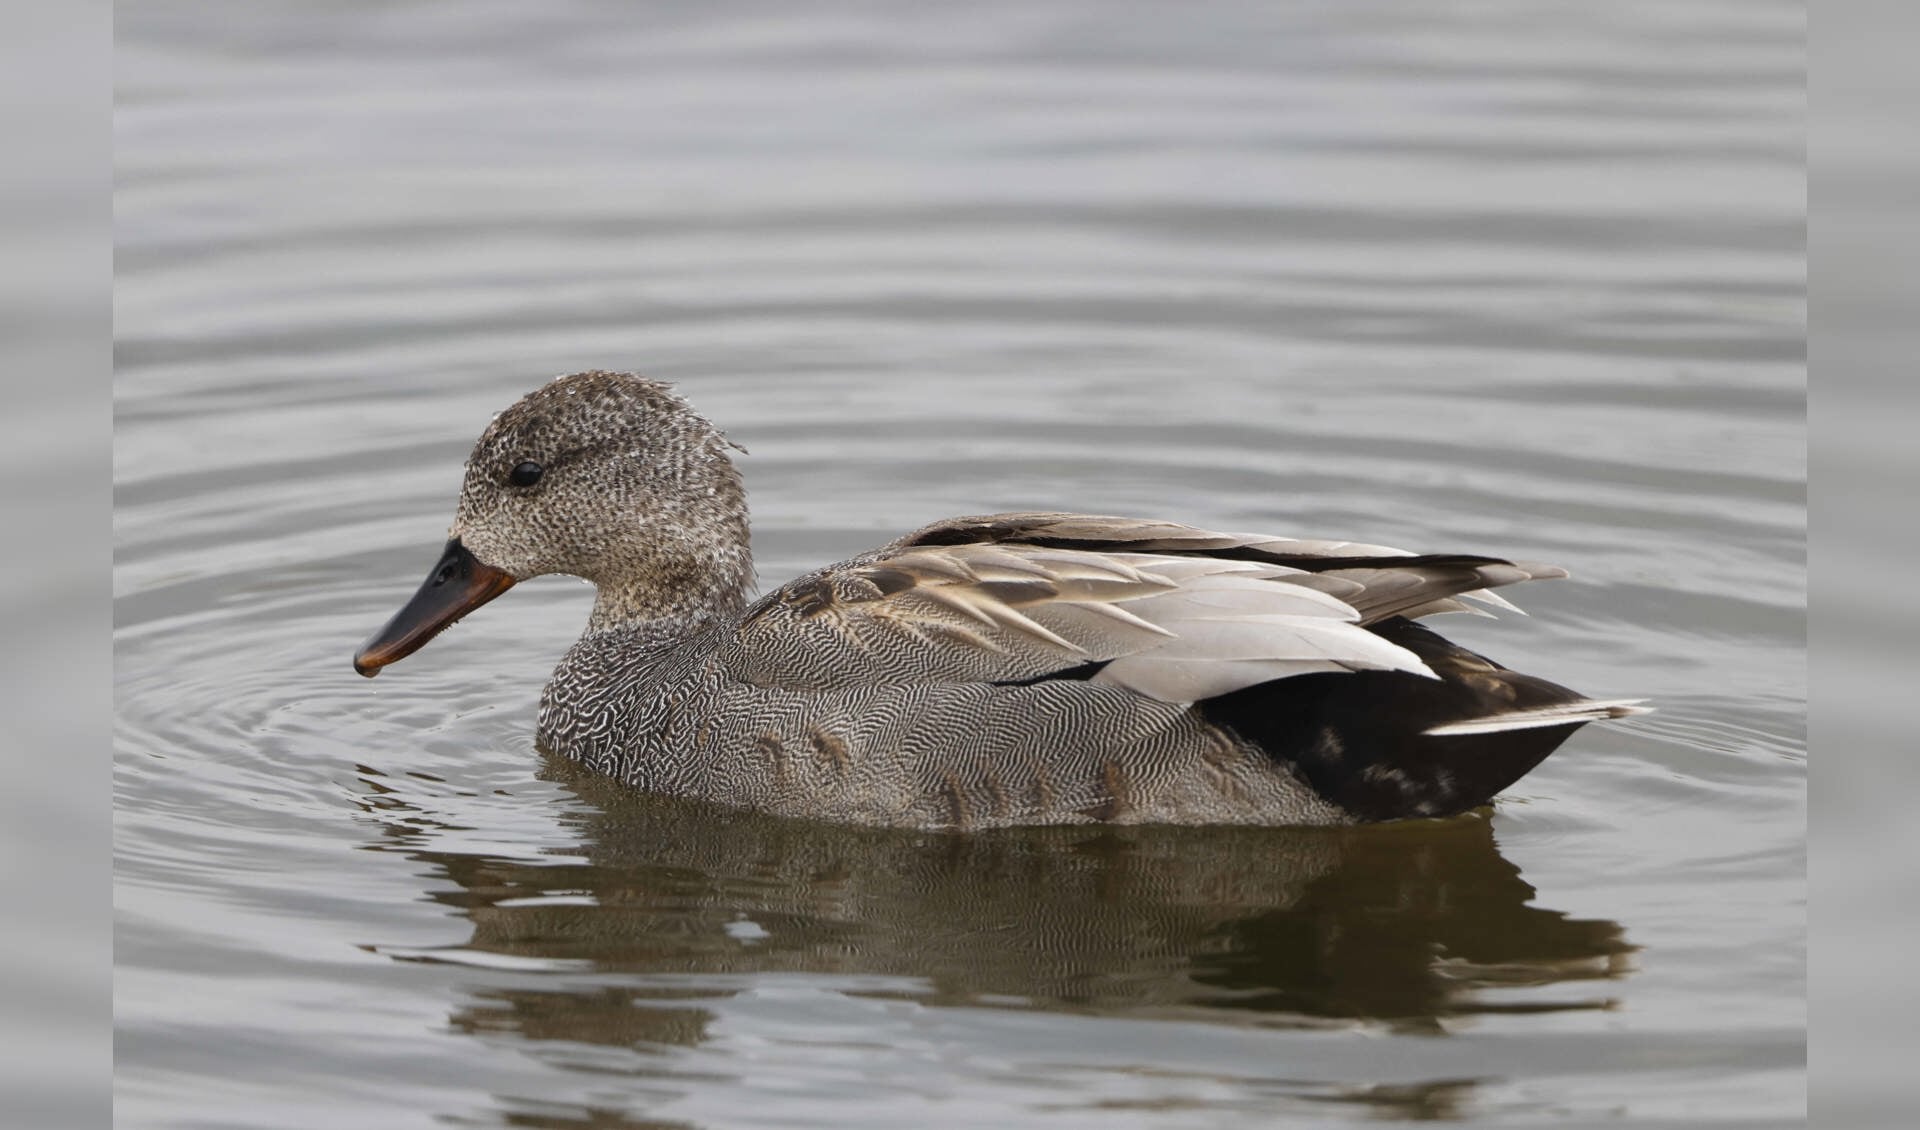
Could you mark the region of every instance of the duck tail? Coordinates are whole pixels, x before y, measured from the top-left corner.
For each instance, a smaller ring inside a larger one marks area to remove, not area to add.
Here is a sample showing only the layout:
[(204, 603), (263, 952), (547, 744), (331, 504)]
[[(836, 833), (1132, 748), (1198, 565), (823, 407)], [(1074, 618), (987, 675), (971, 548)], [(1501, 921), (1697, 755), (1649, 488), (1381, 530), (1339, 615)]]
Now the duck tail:
[(1640, 700), (1594, 700), (1550, 681), (1508, 669), (1402, 617), (1393, 617), (1369, 629), (1420, 657), (1436, 677), (1387, 670), (1310, 674), (1269, 681), (1195, 704), (1205, 717), (1261, 749), (1317, 793), (1361, 821), (1447, 816), (1483, 805), (1535, 767), (1585, 723), (1646, 712)]
[(1508, 711), (1429, 727), (1422, 733), (1433, 736), (1485, 734), (1589, 722), (1649, 713), (1654, 709), (1643, 705), (1644, 699), (1597, 700), (1582, 699), (1541, 707)]

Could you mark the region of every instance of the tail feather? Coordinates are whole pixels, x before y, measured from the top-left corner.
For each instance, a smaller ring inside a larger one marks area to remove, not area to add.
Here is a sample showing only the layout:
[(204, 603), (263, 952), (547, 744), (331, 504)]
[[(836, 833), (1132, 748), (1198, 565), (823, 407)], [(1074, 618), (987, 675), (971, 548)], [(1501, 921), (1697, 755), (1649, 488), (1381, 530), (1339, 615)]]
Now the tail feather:
[(1485, 734), (1588, 722), (1623, 717), (1651, 712), (1652, 708), (1641, 705), (1646, 699), (1598, 700), (1581, 699), (1542, 707), (1509, 711), (1438, 725), (1425, 729), (1422, 733), (1432, 736)]

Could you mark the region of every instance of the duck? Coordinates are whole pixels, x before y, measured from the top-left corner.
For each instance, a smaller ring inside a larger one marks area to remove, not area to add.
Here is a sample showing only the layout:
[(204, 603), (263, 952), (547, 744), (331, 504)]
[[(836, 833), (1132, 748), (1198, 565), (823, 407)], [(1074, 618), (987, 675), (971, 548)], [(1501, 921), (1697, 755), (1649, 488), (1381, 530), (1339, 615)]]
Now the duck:
[(1519, 611), (1494, 588), (1569, 575), (1559, 567), (1478, 554), (1420, 553), (1352, 541), (1213, 531), (1172, 521), (1065, 512), (993, 513), (936, 520), (875, 549), (807, 573), (755, 599), (748, 506), (733, 442), (666, 383), (634, 373), (596, 370), (556, 377), (495, 416), (472, 449), (442, 554), (415, 594), (354, 654), (354, 670), (370, 678), (518, 583), (549, 573), (585, 578), (597, 591), (584, 631), (562, 657), (539, 698), (535, 745), (638, 790), (801, 819), (940, 832), (1059, 824), (1340, 825), (1452, 816), (1484, 807), (1589, 722), (1644, 713), (1644, 699), (1596, 700), (1452, 644), (1420, 621), (1439, 613)]

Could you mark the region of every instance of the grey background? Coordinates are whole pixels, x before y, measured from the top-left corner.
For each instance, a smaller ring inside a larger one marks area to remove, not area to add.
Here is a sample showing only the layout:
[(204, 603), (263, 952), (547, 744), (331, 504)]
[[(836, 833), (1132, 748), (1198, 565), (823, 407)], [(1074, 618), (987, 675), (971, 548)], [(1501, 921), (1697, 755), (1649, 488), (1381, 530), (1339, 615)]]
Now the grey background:
[(1813, 893), (1811, 1116), (1814, 1125), (1898, 1126), (1910, 1121), (1914, 1090), (1904, 1048), (1911, 1044), (1915, 983), (1904, 971), (1917, 922), (1911, 863), (1920, 853), (1920, 835), (1904, 804), (1920, 785), (1906, 714), (1913, 673), (1911, 641), (1920, 617), (1913, 590), (1886, 580), (1904, 574), (1916, 548), (1913, 491), (1920, 469), (1913, 428), (1920, 411), (1913, 366), (1920, 349), (1913, 313), (1920, 300), (1914, 199), (1920, 183), (1920, 142), (1915, 126), (1920, 87), (1900, 42), (1915, 33), (1915, 11), (1896, 2), (1821, 5), (1812, 57), (1817, 114), (1810, 138), (1811, 361), (1816, 375), (1808, 411), (1813, 430), (1810, 644), (1814, 655), (1810, 733), (1822, 756), (1810, 789)]
[(7, 787), (0, 791), (0, 866), (7, 903), (0, 945), (0, 1114), (11, 1126), (105, 1126), (110, 1114), (110, 778), (111, 658), (110, 559), (111, 171), (109, 5), (92, 0), (69, 5), (11, 5), (0, 45), (0, 135), (8, 144), (7, 173), (0, 177), (0, 242), (7, 266), (0, 274), (0, 332), (8, 406), (0, 415), (0, 470), (11, 487), (0, 495), (9, 551), (0, 557), (0, 603), (8, 644), (0, 653), (0, 701), (8, 711)]

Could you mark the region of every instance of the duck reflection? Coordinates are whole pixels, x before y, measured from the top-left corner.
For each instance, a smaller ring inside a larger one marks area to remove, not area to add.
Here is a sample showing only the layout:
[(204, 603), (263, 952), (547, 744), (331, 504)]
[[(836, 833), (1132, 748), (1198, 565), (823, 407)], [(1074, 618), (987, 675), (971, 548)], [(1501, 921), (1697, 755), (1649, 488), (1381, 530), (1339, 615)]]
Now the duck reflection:
[(695, 1001), (731, 992), (736, 977), (775, 973), (831, 975), (853, 990), (938, 1004), (1003, 1004), (1050, 1009), (1308, 1024), (1366, 1019), (1438, 1032), (1447, 1018), (1487, 1011), (1607, 1007), (1608, 997), (1576, 983), (1623, 976), (1630, 947), (1613, 921), (1576, 919), (1529, 904), (1535, 892), (1498, 850), (1485, 815), (1339, 829), (1098, 827), (1015, 829), (963, 836), (820, 825), (639, 794), (550, 758), (542, 775), (562, 781), (587, 803), (571, 814), (583, 842), (580, 855), (547, 865), (422, 849), (412, 834), (406, 854), (436, 864), (456, 885), (433, 896), (464, 911), (474, 932), (462, 951), (497, 963), (615, 974), (600, 984), (572, 975), (561, 992), (543, 975), (524, 988), (482, 989), (452, 1021), (460, 1029), (609, 1045), (699, 1043), (710, 1014)]

